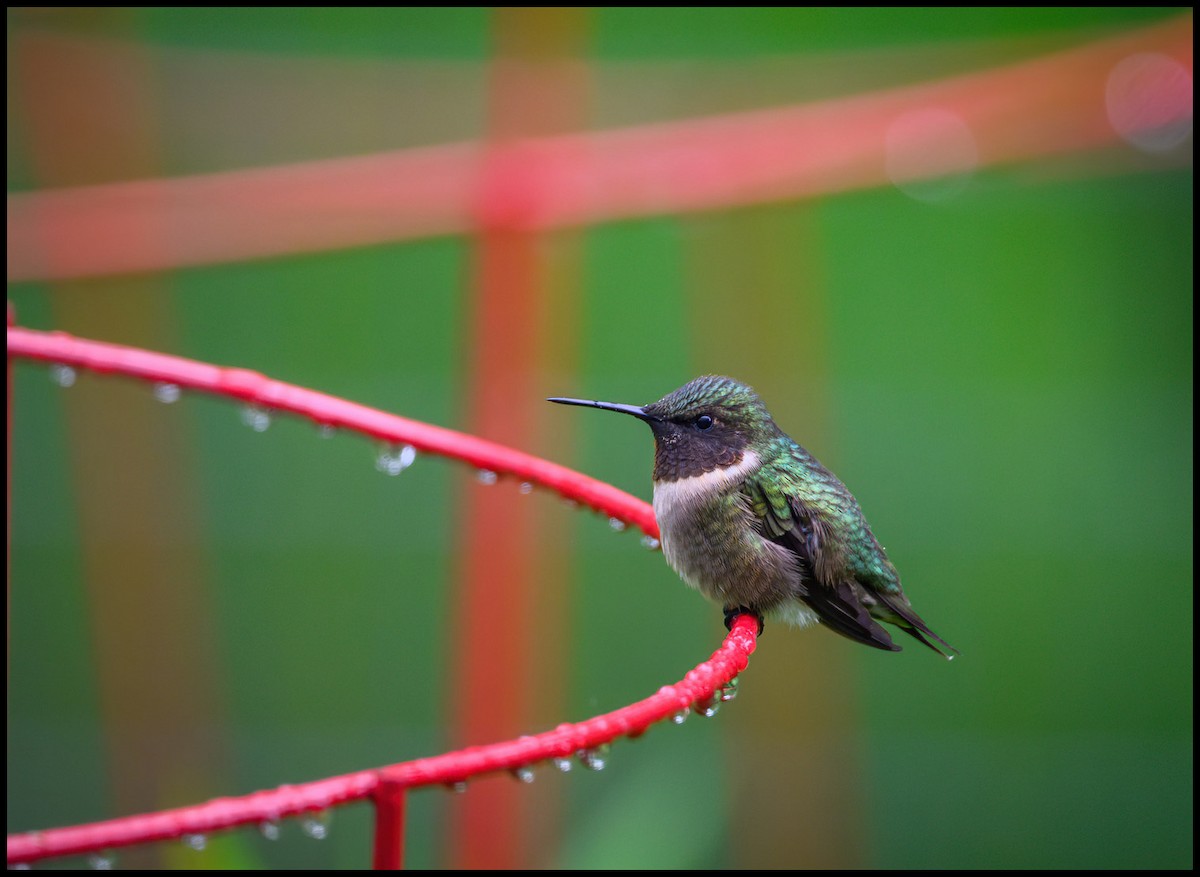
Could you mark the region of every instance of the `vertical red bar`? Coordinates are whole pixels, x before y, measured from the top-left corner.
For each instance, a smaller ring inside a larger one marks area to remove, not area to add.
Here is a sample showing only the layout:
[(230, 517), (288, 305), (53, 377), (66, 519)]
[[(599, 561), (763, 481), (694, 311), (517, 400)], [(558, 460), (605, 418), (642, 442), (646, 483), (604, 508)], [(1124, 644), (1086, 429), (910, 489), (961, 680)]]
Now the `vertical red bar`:
[(375, 809), (375, 829), (373, 845), (372, 868), (376, 870), (400, 870), (403, 866), (403, 856), (405, 813), (405, 787), (399, 783), (383, 779), (372, 796)]
[[(544, 240), (526, 224), (548, 194), (546, 174), (518, 148), (525, 138), (559, 133), (576, 125), (581, 106), (579, 64), (574, 61), (588, 16), (585, 10), (553, 8), (499, 8), (494, 12), (496, 53), (490, 75), (488, 142), (490, 152), (478, 200), (480, 226), (474, 253), (468, 432), (514, 447), (535, 450), (537, 414), (546, 394), (538, 381), (545, 361), (541, 332), (549, 304)], [(517, 736), (529, 729), (533, 710), (534, 630), (537, 616), (536, 574), (540, 552), (530, 503), (522, 501), (513, 484), (469, 488), (462, 513), (463, 546), (455, 636), (458, 664), (454, 695), (457, 744), (474, 745)], [(487, 777), (476, 782), (452, 804), (448, 866), (458, 869), (529, 867), (533, 853), (529, 791), (508, 777)]]
[[(455, 687), (458, 745), (475, 745), (518, 736), (528, 713), (529, 691), (521, 682), (529, 663), (529, 622), (532, 534), (528, 503), (521, 503), (514, 486), (506, 483), (489, 486), (470, 485), (462, 514), (465, 546), (462, 562), (457, 632), (459, 671)], [(477, 246), (475, 371), (470, 432), (517, 448), (529, 447), (532, 389), (530, 378), (533, 354), (528, 334), (535, 308), (531, 270), (532, 253), (527, 236), (484, 231)], [(452, 835), (452, 868), (521, 868), (524, 859), (523, 800), (515, 783), (488, 778), (472, 783), (468, 794), (453, 799), (458, 815)]]
[[(12, 357), (7, 357), (7, 387), (6, 402), (7, 408), (6, 431), (6, 468), (7, 476), (6, 501), (6, 672), (7, 680), (11, 629), (10, 613), (11, 605), (11, 496), (12, 490), (11, 469), (12, 447)], [(7, 307), (7, 326), (15, 326), (15, 310), (10, 301)]]

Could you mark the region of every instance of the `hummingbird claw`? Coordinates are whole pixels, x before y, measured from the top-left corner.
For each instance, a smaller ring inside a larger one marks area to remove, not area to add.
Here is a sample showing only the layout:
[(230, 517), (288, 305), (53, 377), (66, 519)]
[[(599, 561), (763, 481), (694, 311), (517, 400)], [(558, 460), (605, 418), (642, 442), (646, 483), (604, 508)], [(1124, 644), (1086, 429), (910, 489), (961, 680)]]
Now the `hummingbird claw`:
[(731, 630), (735, 619), (740, 615), (744, 614), (749, 615), (755, 618), (757, 622), (757, 635), (761, 636), (764, 630), (764, 620), (762, 614), (755, 610), (744, 606), (736, 606), (734, 607), (725, 607), (724, 612), (724, 620), (727, 630)]

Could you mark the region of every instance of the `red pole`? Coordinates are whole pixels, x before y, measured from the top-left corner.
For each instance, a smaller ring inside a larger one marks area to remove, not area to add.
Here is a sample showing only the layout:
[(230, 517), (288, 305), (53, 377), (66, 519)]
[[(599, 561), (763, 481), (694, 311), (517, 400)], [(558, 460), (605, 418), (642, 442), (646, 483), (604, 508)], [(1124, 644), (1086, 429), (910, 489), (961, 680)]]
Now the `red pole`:
[(403, 850), (405, 815), (405, 786), (399, 782), (383, 777), (372, 795), (372, 799), (375, 806), (375, 830), (373, 846), (372, 868), (376, 870), (399, 870), (403, 868)]
[[(11, 502), (12, 484), (11, 469), (12, 447), (12, 358), (10, 354), (7, 358), (7, 381), (6, 456), (7, 486), (6, 493), (6, 540), (7, 544), (6, 567), (6, 680), (8, 676), (9, 655), (11, 628), (10, 614), (11, 604)], [(15, 325), (15, 309), (10, 301), (7, 306), (7, 324), (10, 328)]]
[[(472, 433), (516, 447), (532, 447), (537, 439), (536, 418), (544, 397), (538, 376), (545, 360), (537, 337), (550, 302), (544, 244), (525, 222), (540, 208), (554, 179), (547, 180), (540, 164), (516, 148), (524, 139), (572, 129), (582, 104), (576, 52), (589, 14), (581, 10), (552, 8), (500, 8), (494, 12), (496, 51), (490, 75), (488, 141), (477, 204), (479, 228), (476, 240), (468, 422)], [(535, 703), (532, 686), (519, 682), (530, 678), (537, 660), (534, 605), (538, 551), (532, 509), (500, 491), (472, 487), (464, 501), (458, 611), (454, 627), (459, 638), (454, 710), (457, 740), (467, 743), (517, 735), (531, 723)], [(533, 850), (530, 796), (514, 783), (480, 783), (452, 804), (450, 866), (463, 869), (528, 867)]]

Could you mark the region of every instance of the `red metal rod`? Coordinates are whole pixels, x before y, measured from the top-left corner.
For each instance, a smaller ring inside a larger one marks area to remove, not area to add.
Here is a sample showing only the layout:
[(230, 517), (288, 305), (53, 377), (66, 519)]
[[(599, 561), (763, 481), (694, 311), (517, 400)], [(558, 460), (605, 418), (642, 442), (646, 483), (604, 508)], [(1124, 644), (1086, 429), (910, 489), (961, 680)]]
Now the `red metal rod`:
[(394, 780), (382, 779), (372, 796), (375, 807), (375, 829), (373, 845), (372, 867), (376, 870), (400, 870), (403, 865), (403, 852), (405, 809), (405, 787)]
[(215, 799), (202, 804), (81, 825), (10, 835), (7, 839), (7, 857), (9, 865), (31, 862), (50, 857), (98, 852), (143, 843), (181, 838), (187, 835), (206, 835), (212, 832), (246, 824), (259, 825), (310, 812), (319, 812), (336, 805), (364, 799), (373, 792), (379, 781), (377, 771), (363, 771), (356, 773), (297, 785), (285, 786), (240, 797)]
[[(461, 783), (481, 773), (529, 768), (546, 760), (589, 754), (622, 736), (638, 736), (652, 724), (699, 704), (708, 703), (745, 668), (756, 645), (757, 619), (738, 617), (721, 647), (680, 681), (637, 703), (579, 723), (560, 725), (552, 731), (331, 778), (175, 809), (82, 825), (11, 835), (6, 839), (9, 865), (212, 832), (248, 824), (260, 824), (368, 798), (375, 799), (378, 823), (373, 860), (381, 867), (400, 866), (404, 790), (419, 786)], [(481, 439), (393, 415), (238, 369), (226, 369), (173, 356), (10, 326), (8, 330), (8, 357), (33, 359), (196, 389), (307, 416), (319, 423), (350, 429), (381, 439), (468, 462), (476, 466), (555, 489), (564, 496), (641, 528), (648, 536), (659, 536), (652, 509), (643, 501), (572, 470)]]
[[(7, 479), (6, 490), (6, 545), (7, 549), (6, 562), (6, 681), (8, 677), (8, 662), (11, 634), (11, 523), (12, 473), (13, 383), (12, 379), (13, 367), (11, 355), (7, 358), (6, 371), (6, 384), (7, 388), (6, 399), (6, 475)], [(12, 304), (7, 303), (7, 327), (11, 330), (16, 321), (15, 310)]]
[(592, 752), (622, 736), (637, 737), (653, 724), (676, 715), (694, 705), (707, 703), (745, 668), (756, 646), (757, 619), (744, 615), (737, 618), (721, 647), (709, 659), (687, 673), (680, 682), (660, 688), (656, 694), (625, 707), (578, 723), (564, 723), (551, 731), (491, 745), (474, 747), (385, 767), (379, 774), (407, 787), (464, 782), (477, 774), (528, 767), (548, 759), (567, 758)]
[(636, 525), (647, 535), (658, 539), (658, 527), (650, 505), (612, 486), (549, 461), (470, 435), (395, 415), (309, 389), (278, 381), (246, 369), (221, 367), (171, 355), (113, 344), (77, 338), (61, 332), (45, 332), (12, 326), (8, 330), (8, 356), (74, 366), (105, 374), (113, 373), (229, 397), (268, 409), (303, 415), (322, 425), (350, 430), (398, 445), (410, 445), (418, 451), (459, 459), (483, 470), (510, 475), (519, 480), (541, 485), (611, 517)]
[[(224, 798), (193, 806), (77, 826), (11, 835), (6, 839), (8, 864), (28, 863), (45, 858), (116, 849), (128, 845), (179, 838), (193, 833), (202, 835), (247, 824), (260, 824), (371, 797), (379, 807), (381, 785), (386, 784), (393, 799), (407, 788), (460, 783), (483, 773), (531, 767), (550, 758), (566, 758), (595, 751), (622, 736), (638, 736), (654, 723), (719, 696), (719, 691), (743, 670), (756, 646), (757, 619), (739, 615), (721, 647), (676, 684), (662, 687), (656, 694), (626, 707), (576, 724), (564, 724), (541, 734), (410, 761), (385, 767), (233, 798)], [(389, 852), (381, 847), (399, 842), (402, 811), (398, 814), (395, 800), (384, 804), (388, 825), (377, 829), (374, 860), (399, 861), (399, 847)]]

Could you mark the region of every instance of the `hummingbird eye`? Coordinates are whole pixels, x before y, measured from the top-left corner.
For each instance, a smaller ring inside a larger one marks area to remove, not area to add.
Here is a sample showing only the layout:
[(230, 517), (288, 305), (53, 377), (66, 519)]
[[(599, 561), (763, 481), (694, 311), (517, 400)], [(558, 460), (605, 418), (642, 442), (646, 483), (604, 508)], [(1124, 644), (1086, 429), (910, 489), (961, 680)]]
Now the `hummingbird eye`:
[(708, 430), (714, 425), (714, 420), (711, 416), (704, 414), (696, 418), (695, 425), (699, 430)]

